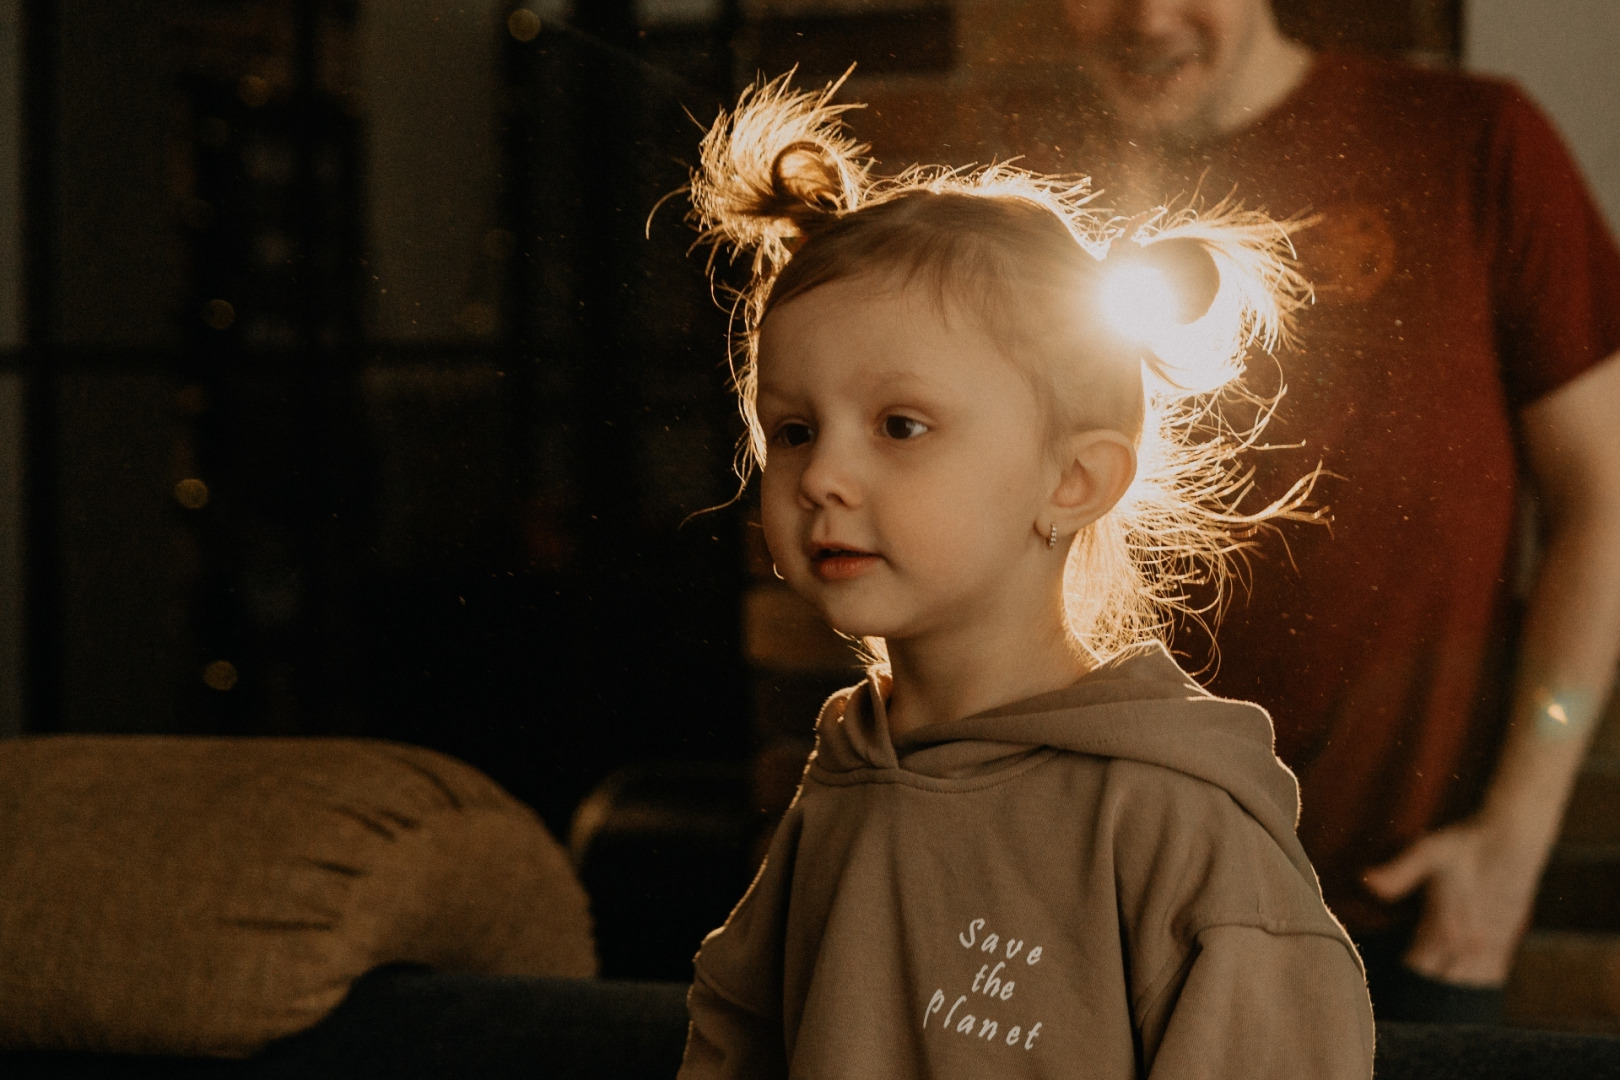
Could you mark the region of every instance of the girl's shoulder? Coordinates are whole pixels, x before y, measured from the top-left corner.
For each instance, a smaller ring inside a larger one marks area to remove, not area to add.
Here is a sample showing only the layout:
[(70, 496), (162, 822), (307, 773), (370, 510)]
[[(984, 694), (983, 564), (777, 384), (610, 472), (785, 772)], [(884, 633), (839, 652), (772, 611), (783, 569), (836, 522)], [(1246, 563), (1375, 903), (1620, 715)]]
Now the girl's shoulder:
[(1339, 928), (1323, 903), (1318, 882), (1291, 829), (1281, 835), (1261, 822), (1222, 787), (1178, 771), (1137, 761), (1109, 761), (1109, 845), (1122, 895), (1133, 896), (1178, 928), (1176, 936), (1188, 938), (1211, 925), (1246, 925), (1276, 933), (1339, 934)]

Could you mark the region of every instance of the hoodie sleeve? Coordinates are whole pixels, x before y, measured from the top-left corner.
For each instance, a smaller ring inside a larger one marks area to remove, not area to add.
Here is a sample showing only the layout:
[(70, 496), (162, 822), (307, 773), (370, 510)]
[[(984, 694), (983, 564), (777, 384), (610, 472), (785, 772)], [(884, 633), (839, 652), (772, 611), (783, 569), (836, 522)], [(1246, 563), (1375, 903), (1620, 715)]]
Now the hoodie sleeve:
[(795, 806), (780, 823), (764, 862), (752, 885), (722, 927), (708, 935), (694, 960), (695, 978), (688, 996), (690, 1024), (684, 1058), (677, 1080), (785, 1080), (787, 1073), (782, 1000), (784, 933), (792, 871), (803, 821)]
[(731, 999), (699, 972), (688, 994), (690, 1026), (682, 1065), (677, 1080), (706, 1080), (722, 1078), (741, 1080), (783, 1078), (787, 1076), (780, 1021), (759, 1015), (751, 1008)]
[(1112, 807), (1114, 865), (1143, 1074), (1153, 1078), (1257, 1080), (1367, 1080), (1372, 1070), (1373, 1028), (1363, 969), (1347, 936), (1324, 905), (1313, 874), (1298, 848), (1286, 802), (1273, 808), (1269, 829), (1222, 787), (1170, 769), (1115, 762), (1117, 800)]
[(1201, 930), (1185, 960), (1148, 1004), (1140, 1020), (1144, 1069), (1151, 1080), (1297, 1080), (1367, 1080), (1373, 1073), (1374, 1023), (1360, 966), (1342, 939), (1311, 933), (1274, 933), (1253, 926), (1221, 925)]

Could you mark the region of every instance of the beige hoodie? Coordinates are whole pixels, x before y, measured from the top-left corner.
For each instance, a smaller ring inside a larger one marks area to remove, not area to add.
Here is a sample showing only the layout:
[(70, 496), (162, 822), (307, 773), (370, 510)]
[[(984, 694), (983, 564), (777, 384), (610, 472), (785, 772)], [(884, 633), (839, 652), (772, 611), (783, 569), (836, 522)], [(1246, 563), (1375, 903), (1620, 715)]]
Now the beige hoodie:
[(1100, 668), (1066, 689), (963, 719), (933, 724), (891, 742), (877, 685), (842, 690), (821, 711), (816, 752), (756, 880), (724, 926), (705, 939), (689, 998), (692, 1023), (680, 1079), (786, 1077), (798, 1080), (1049, 1077), (1207, 1077), (1331, 1080), (1371, 1076), (1373, 1019), (1359, 958), (1321, 899), (1315, 875), (1294, 834), (1298, 805), (1295, 779), (1273, 755), (1270, 719), (1258, 706), (1210, 697), (1155, 645)]

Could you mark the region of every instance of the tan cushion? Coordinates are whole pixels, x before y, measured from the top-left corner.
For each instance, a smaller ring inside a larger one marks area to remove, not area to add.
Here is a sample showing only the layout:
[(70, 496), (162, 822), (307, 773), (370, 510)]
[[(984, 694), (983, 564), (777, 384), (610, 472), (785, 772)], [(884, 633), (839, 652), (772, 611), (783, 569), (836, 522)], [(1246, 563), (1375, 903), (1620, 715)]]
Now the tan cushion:
[(596, 971), (586, 898), (563, 851), (533, 814), (473, 767), (425, 749), (368, 740), (57, 736), (0, 741), (0, 1048), (36, 1047), (145, 1053), (242, 1055), (316, 1022), (340, 1001), (354, 978), (380, 964), (409, 961), (465, 972), (587, 976)]

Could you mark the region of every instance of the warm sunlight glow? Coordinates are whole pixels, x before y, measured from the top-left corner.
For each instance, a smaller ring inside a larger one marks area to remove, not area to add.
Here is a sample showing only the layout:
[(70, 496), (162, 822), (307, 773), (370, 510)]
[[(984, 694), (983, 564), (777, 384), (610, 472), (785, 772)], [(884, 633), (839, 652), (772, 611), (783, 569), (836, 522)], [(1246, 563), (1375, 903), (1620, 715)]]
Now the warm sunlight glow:
[(1564, 707), (1561, 703), (1555, 702), (1546, 707), (1546, 712), (1549, 717), (1560, 724), (1567, 725), (1569, 722), (1569, 717)]
[(1157, 267), (1134, 261), (1127, 261), (1108, 269), (1100, 285), (1098, 299), (1103, 317), (1112, 331), (1126, 340), (1143, 344), (1155, 342), (1179, 325), (1177, 318), (1181, 305), (1175, 286), (1165, 272)]

